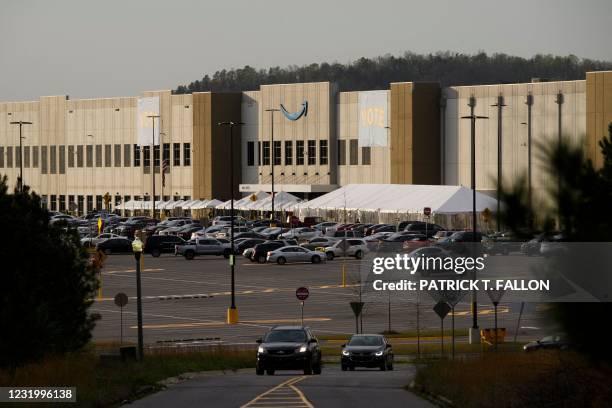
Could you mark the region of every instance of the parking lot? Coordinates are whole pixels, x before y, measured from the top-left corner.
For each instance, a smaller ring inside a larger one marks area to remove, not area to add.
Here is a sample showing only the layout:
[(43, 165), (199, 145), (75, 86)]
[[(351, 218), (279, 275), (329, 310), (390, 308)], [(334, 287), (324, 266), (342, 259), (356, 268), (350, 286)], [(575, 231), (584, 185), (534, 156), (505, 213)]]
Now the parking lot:
[[(349, 259), (317, 264), (257, 264), (238, 256), (236, 266), (236, 302), (239, 312), (239, 325), (226, 325), (226, 311), (230, 303), (230, 269), (227, 258), (213, 256), (199, 257), (189, 262), (183, 258), (165, 254), (158, 258), (145, 255), (142, 274), (144, 335), (146, 343), (155, 345), (162, 342), (187, 343), (251, 343), (263, 334), (268, 327), (279, 324), (300, 324), (301, 306), (295, 295), (296, 288), (303, 286), (310, 288), (310, 297), (305, 301), (304, 322), (318, 334), (354, 333), (355, 321), (349, 302), (359, 300), (358, 279), (361, 260)], [(92, 306), (92, 311), (100, 314), (101, 318), (94, 331), (94, 341), (118, 341), (120, 336), (120, 308), (115, 305), (113, 299), (118, 292), (125, 292), (130, 301), (123, 311), (124, 341), (136, 341), (136, 284), (135, 261), (133, 255), (110, 255), (103, 270), (101, 295)], [(363, 332), (382, 332), (388, 328), (388, 297), (382, 293), (370, 298), (363, 309)], [(416, 330), (416, 307), (411, 301), (398, 301), (396, 296), (391, 302), (391, 328), (396, 331)], [(420, 329), (439, 329), (440, 321), (432, 310), (434, 303), (433, 299), (420, 299)], [(499, 327), (506, 327), (513, 334), (517, 323), (517, 308), (501, 303), (499, 310)], [(521, 319), (520, 338), (531, 338), (541, 334), (534, 313), (529, 313)], [(469, 306), (465, 299), (455, 308), (456, 328), (465, 328), (471, 325)], [(488, 299), (479, 299), (480, 327), (493, 327), (492, 307)], [(345, 287), (342, 286), (342, 263), (346, 266)]]

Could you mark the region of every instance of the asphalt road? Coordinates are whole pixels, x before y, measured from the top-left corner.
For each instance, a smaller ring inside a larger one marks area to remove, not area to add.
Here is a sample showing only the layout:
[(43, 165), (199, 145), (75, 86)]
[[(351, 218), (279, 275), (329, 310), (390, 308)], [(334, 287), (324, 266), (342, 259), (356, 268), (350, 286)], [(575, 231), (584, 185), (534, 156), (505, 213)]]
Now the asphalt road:
[[(240, 343), (251, 344), (272, 326), (279, 324), (300, 324), (301, 306), (295, 295), (295, 289), (304, 285), (311, 290), (304, 307), (304, 324), (312, 327), (316, 334), (354, 333), (355, 321), (349, 303), (359, 299), (358, 278), (365, 263), (352, 259), (346, 260), (346, 287), (342, 287), (342, 261), (337, 259), (328, 263), (277, 265), (252, 263), (241, 257), (237, 258), (236, 275), (236, 302), (239, 312), (239, 325), (225, 324), (227, 309), (230, 303), (230, 269), (227, 261), (221, 257), (200, 257), (190, 261), (170, 255), (155, 258), (145, 255), (142, 275), (144, 328), (145, 343), (151, 345), (173, 343), (205, 344), (210, 343)], [(94, 341), (119, 341), (121, 312), (112, 300), (116, 293), (123, 292), (130, 296), (129, 303), (123, 310), (123, 341), (136, 341), (136, 286), (135, 261), (132, 255), (110, 255), (103, 270), (101, 296), (92, 307), (92, 311), (100, 314), (101, 318), (94, 331)], [(362, 318), (364, 332), (383, 332), (389, 326), (389, 296), (385, 293), (364, 293), (363, 298), (366, 302)], [(391, 328), (396, 331), (416, 330), (416, 300), (399, 291), (391, 296)], [(533, 311), (527, 310), (520, 321), (519, 339), (526, 340), (546, 334)], [(435, 300), (428, 296), (419, 300), (420, 329), (439, 329), (440, 321), (432, 309)], [(518, 322), (519, 308), (502, 300), (499, 309), (499, 327), (506, 327), (511, 337)], [(455, 324), (457, 328), (469, 327), (472, 321), (468, 296), (455, 307)], [(479, 308), (479, 323), (481, 327), (493, 327), (493, 307), (486, 295), (478, 298)], [(504, 259), (524, 262), (520, 256), (511, 256)], [(449, 316), (445, 326), (450, 327)]]
[(349, 407), (353, 408), (366, 407), (433, 407), (430, 403), (416, 396), (404, 388), (414, 377), (414, 367), (406, 364), (397, 364), (394, 371), (381, 372), (373, 369), (359, 369), (353, 372), (342, 372), (337, 365), (325, 366), (321, 375), (305, 376), (298, 372), (287, 371), (273, 376), (256, 376), (253, 370), (240, 370), (236, 372), (218, 373), (202, 373), (187, 381), (173, 385), (165, 390), (135, 402), (132, 406), (140, 408), (153, 408), (170, 406), (174, 408), (209, 406), (217, 408), (258, 407)]

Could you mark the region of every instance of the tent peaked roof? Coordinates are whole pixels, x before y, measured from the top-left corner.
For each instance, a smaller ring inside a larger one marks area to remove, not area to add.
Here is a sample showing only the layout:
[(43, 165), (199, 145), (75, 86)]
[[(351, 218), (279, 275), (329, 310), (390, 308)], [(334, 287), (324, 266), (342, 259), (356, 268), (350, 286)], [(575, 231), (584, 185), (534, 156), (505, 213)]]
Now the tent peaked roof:
[[(460, 186), (432, 185), (388, 184), (349, 184), (324, 195), (299, 205), (300, 208), (343, 209), (389, 212), (421, 213), (425, 207), (430, 207), (434, 213), (445, 214), (472, 212), (472, 191), (466, 187)], [(496, 208), (496, 200), (488, 195), (476, 192), (476, 210), (480, 212), (487, 208), (492, 209)]]

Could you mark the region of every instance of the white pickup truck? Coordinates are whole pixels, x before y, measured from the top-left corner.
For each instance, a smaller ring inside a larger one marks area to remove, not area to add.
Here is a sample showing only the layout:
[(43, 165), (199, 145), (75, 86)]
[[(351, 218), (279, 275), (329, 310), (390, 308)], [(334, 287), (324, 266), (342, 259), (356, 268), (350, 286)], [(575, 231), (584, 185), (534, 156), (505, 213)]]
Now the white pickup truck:
[(188, 260), (192, 260), (195, 256), (202, 255), (215, 255), (219, 256), (223, 255), (225, 258), (229, 258), (231, 249), (229, 243), (224, 243), (212, 238), (197, 238), (197, 239), (189, 241), (182, 245), (175, 245), (175, 255), (182, 255)]

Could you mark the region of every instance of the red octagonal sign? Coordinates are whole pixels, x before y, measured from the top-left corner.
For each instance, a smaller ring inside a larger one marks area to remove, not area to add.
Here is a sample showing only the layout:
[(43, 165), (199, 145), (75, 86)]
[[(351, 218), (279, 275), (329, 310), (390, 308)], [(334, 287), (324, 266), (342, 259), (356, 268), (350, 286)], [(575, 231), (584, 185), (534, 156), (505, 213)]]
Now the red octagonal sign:
[(296, 295), (297, 299), (303, 301), (307, 299), (309, 295), (309, 290), (305, 287), (301, 287), (296, 290)]

